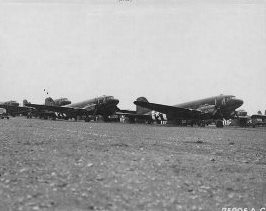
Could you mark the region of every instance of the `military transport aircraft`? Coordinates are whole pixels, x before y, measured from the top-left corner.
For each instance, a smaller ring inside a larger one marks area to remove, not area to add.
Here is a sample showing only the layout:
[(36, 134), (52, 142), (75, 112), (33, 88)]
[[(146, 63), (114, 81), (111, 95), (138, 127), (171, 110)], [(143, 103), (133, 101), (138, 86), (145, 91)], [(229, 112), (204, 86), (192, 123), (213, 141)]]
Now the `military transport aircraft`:
[(5, 109), (7, 114), (12, 116), (14, 117), (21, 114), (23, 115), (27, 115), (32, 109), (24, 106), (19, 106), (19, 103), (15, 101), (11, 100), (12, 101), (8, 101), (0, 103), (0, 108), (4, 108)]
[(120, 101), (112, 96), (102, 96), (93, 99), (87, 100), (81, 102), (68, 104), (63, 106), (53, 105), (28, 104), (25, 105), (34, 108), (38, 110), (46, 110), (52, 112), (53, 112), (59, 116), (64, 117), (64, 119), (68, 119), (73, 118), (76, 120), (85, 117), (85, 121), (87, 122), (89, 121), (97, 115), (102, 115), (104, 120), (104, 121), (108, 121), (108, 116), (112, 115), (114, 112), (118, 110), (117, 105)]
[(217, 127), (223, 127), (223, 119), (229, 119), (234, 117), (237, 115), (235, 109), (239, 108), (243, 104), (243, 100), (238, 99), (232, 95), (221, 95), (207, 98), (193, 101), (172, 106), (160, 104), (150, 103), (144, 100), (137, 100), (133, 103), (142, 107), (157, 111), (166, 114), (167, 120), (168, 122), (172, 122), (178, 124), (180, 124), (182, 120), (186, 120), (190, 122), (191, 126), (195, 124), (200, 124), (204, 126), (204, 120), (215, 120)]
[[(57, 116), (56, 113), (53, 111), (48, 110), (44, 107), (43, 106), (36, 108), (31, 107), (32, 109), (32, 111), (27, 114), (27, 118), (32, 118), (32, 116), (39, 118), (43, 118), (46, 119), (50, 118), (54, 119), (59, 118), (65, 118), (65, 117), (59, 114)], [(53, 100), (51, 97), (47, 97), (46, 99), (45, 97), (45, 101), (44, 105), (49, 106), (62, 106), (66, 105), (71, 104), (71, 101), (66, 98), (61, 98)], [(24, 106), (26, 105), (28, 106), (32, 104), (27, 101), (28, 100), (23, 100), (23, 104)]]

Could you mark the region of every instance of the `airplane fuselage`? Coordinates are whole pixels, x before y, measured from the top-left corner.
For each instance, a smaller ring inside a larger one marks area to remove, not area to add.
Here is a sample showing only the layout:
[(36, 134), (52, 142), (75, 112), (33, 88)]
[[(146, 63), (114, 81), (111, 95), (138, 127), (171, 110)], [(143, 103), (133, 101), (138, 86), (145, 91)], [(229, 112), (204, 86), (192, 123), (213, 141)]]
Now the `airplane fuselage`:
[[(195, 119), (199, 118), (203, 118), (210, 119), (208, 118), (218, 119), (222, 118), (229, 119), (235, 111), (235, 109), (239, 108), (243, 103), (243, 100), (241, 100), (234, 97), (236, 96), (230, 95), (219, 95), (217, 96), (211, 97), (193, 101), (188, 102), (180, 104), (174, 105), (174, 107), (184, 108), (189, 109), (199, 110), (204, 112), (204, 108), (208, 106), (213, 106), (213, 111), (218, 108), (219, 108), (219, 113), (214, 114), (210, 112), (206, 113), (206, 115), (199, 116), (195, 115)], [(183, 115), (168, 114), (166, 119), (184, 119)], [(192, 114), (190, 118), (194, 119)]]
[(65, 107), (81, 109), (85, 109), (89, 111), (93, 109), (95, 109), (96, 113), (107, 117), (108, 116), (112, 114), (117, 110), (117, 106), (116, 106), (119, 102), (119, 100), (114, 98), (113, 96), (103, 96), (92, 99), (86, 100), (81, 102), (69, 104), (61, 107)]

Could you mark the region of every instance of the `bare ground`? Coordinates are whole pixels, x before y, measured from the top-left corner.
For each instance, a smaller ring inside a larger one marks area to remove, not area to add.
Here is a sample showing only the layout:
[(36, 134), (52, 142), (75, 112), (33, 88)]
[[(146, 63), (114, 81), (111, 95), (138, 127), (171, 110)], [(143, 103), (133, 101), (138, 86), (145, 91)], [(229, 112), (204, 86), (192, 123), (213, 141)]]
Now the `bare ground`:
[(0, 121), (0, 210), (117, 210), (220, 210), (224, 207), (254, 208), (258, 209), (266, 206), (266, 128), (253, 129), (229, 128), (218, 129), (213, 127), (203, 128), (179, 127), (170, 127), (151, 125), (111, 123), (94, 123), (59, 121), (47, 121), (35, 119), (25, 119), (21, 117)]

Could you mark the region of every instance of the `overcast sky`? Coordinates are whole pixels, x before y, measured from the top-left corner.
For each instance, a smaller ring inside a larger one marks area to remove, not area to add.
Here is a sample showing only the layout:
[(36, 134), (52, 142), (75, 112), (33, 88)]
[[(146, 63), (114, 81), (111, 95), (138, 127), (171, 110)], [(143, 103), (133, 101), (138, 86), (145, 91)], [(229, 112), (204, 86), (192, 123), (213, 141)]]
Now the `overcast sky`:
[(27, 99), (33, 103), (44, 103), (44, 89), (48, 90), (52, 98), (67, 97), (74, 102), (102, 95), (112, 95), (120, 100), (119, 107), (124, 108), (135, 109), (133, 102), (138, 96), (145, 96), (152, 102), (172, 105), (188, 101), (221, 94), (232, 94), (244, 100), (243, 108), (251, 114), (266, 108), (266, 1), (234, 1), (228, 0), (206, 1), (174, 1), (158, 0), (130, 1), (108, 0), (104, 1), (62, 0), (31, 1), (27, 0), (6, 1), (0, 0), (0, 101), (16, 100), (21, 103), (23, 99)]

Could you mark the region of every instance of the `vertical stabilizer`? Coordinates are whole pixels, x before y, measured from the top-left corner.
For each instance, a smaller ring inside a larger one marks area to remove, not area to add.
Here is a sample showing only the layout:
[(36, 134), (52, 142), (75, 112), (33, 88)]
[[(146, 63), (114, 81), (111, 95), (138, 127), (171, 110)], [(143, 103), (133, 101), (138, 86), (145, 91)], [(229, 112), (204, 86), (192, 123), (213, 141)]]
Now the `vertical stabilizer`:
[[(147, 108), (142, 107), (137, 105), (136, 108), (136, 113), (139, 114), (145, 114), (149, 112), (151, 112), (151, 110)], [(147, 102), (149, 101), (144, 97), (140, 97), (136, 99), (136, 101)]]
[(28, 102), (25, 98), (23, 101), (23, 106), (27, 105), (25, 104), (30, 104), (30, 102)]
[(50, 97), (49, 97), (45, 99), (45, 105), (50, 106), (54, 106), (55, 104), (54, 100)]

